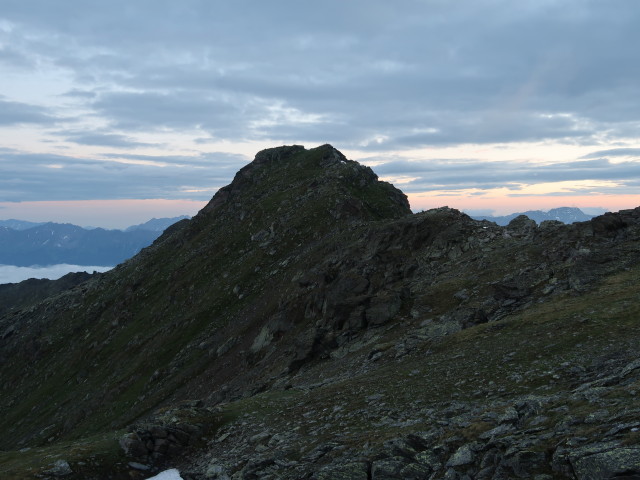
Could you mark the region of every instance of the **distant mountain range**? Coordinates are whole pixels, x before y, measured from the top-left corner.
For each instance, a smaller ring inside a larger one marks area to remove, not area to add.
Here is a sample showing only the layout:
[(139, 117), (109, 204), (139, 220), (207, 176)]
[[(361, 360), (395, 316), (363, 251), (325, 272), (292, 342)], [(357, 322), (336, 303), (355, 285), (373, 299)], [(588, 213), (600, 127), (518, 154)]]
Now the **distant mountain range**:
[(548, 220), (552, 220), (559, 221), (566, 224), (591, 220), (595, 216), (586, 214), (578, 208), (572, 207), (561, 207), (552, 209), (546, 212), (539, 210), (528, 211), (519, 213), (514, 213), (504, 216), (471, 216), (477, 220), (486, 220), (491, 221), (499, 225), (504, 226), (508, 225), (510, 221), (519, 216), (524, 215), (538, 223)]
[(138, 253), (141, 249), (151, 244), (168, 226), (187, 217), (154, 219), (142, 224), (129, 227), (125, 230), (106, 230), (101, 228), (89, 229), (70, 224), (47, 223), (41, 224), (16, 220), (8, 220), (0, 221), (0, 264), (20, 266), (65, 264), (99, 266), (111, 266), (116, 265)]
[(42, 225), (43, 225), (47, 222), (32, 222), (13, 219), (7, 220), (0, 220), (0, 228), (3, 227), (9, 228), (15, 230), (24, 230)]
[(163, 232), (166, 228), (175, 223), (181, 220), (191, 218), (183, 214), (183, 216), (168, 218), (158, 218), (160, 219), (153, 218), (146, 222), (141, 224), (135, 225), (129, 227), (124, 230), (125, 232), (140, 231)]

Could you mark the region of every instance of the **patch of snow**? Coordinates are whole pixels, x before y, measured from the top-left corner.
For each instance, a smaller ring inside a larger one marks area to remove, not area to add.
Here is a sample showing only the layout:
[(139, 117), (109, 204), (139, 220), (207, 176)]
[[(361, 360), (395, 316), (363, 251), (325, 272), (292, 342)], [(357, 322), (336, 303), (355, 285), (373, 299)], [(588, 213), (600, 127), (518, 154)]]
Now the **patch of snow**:
[(148, 480), (183, 480), (179, 473), (180, 472), (176, 469), (171, 469), (162, 472), (155, 476), (149, 478)]

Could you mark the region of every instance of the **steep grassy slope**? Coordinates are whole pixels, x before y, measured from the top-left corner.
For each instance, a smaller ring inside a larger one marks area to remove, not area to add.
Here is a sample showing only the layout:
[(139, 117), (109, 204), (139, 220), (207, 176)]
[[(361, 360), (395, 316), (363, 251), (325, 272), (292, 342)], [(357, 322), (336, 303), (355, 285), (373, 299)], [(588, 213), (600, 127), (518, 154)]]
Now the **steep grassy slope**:
[[(369, 169), (348, 161), (330, 146), (307, 151), (300, 147), (287, 147), (260, 153), (252, 164), (240, 171), (230, 186), (222, 189), (197, 217), (172, 227), (154, 245), (110, 273), (64, 295), (49, 300), (30, 312), (3, 320), (16, 330), (2, 345), (3, 410), (2, 427), (10, 433), (2, 438), (4, 448), (45, 443), (52, 439), (72, 438), (126, 425), (191, 383), (215, 388), (237, 374), (236, 370), (212, 365), (219, 348), (237, 338), (233, 351), (248, 350), (255, 334), (278, 308), (277, 292), (292, 279), (290, 264), (311, 261), (328, 237), (357, 227), (357, 222), (402, 216), (410, 213), (405, 196), (388, 184), (380, 182)], [(241, 370), (246, 372), (249, 359), (243, 358)]]
[(6, 315), (7, 313), (27, 308), (53, 295), (58, 294), (90, 279), (92, 274), (84, 272), (68, 273), (57, 280), (39, 279), (31, 278), (18, 283), (0, 284), (0, 316)]

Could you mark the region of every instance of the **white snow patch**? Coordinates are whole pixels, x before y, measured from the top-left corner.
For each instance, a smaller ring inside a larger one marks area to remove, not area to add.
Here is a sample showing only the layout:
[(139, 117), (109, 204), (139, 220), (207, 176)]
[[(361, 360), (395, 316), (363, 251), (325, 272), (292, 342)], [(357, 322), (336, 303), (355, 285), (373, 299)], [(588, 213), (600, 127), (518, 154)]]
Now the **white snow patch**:
[(153, 477), (151, 477), (147, 480), (183, 480), (179, 473), (180, 472), (176, 469), (172, 469), (161, 472), (157, 475)]

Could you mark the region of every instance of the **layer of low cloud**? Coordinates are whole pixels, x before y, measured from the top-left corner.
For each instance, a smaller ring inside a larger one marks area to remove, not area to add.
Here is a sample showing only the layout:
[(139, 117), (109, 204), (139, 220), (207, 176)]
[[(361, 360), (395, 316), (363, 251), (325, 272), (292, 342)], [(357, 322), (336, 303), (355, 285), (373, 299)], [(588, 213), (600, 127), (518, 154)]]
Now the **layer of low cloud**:
[(114, 267), (94, 266), (83, 266), (64, 264), (57, 264), (59, 265), (43, 266), (21, 267), (9, 265), (0, 265), (0, 284), (13, 283), (17, 283), (31, 278), (56, 280), (69, 273), (76, 272), (85, 272), (89, 273), (100, 272), (105, 272)]
[(112, 133), (90, 132), (81, 131), (77, 132), (69, 131), (65, 131), (60, 134), (68, 141), (79, 145), (104, 146), (118, 148), (128, 148), (128, 149), (140, 147), (153, 146), (152, 144), (137, 141), (125, 135)]
[(0, 202), (102, 199), (154, 199), (159, 198), (207, 200), (222, 186), (226, 184), (236, 171), (248, 161), (243, 156), (220, 153), (203, 154), (189, 157), (115, 154), (105, 154), (103, 159), (86, 159), (47, 154), (30, 154), (15, 152), (0, 151), (0, 177), (4, 179), (0, 185)]
[(630, 157), (635, 159), (640, 160), (640, 148), (614, 148), (616, 149), (600, 150), (596, 151), (581, 157), (585, 159), (595, 158), (618, 157)]
[[(407, 193), (449, 190), (486, 190), (504, 188), (511, 189), (515, 195), (521, 189), (532, 185), (561, 182), (573, 182), (578, 185), (573, 193), (581, 195), (594, 189), (604, 193), (610, 193), (612, 189), (620, 193), (636, 193), (640, 180), (640, 162), (631, 161), (614, 163), (607, 159), (602, 158), (544, 165), (520, 161), (480, 161), (471, 159), (414, 161), (399, 158), (378, 164), (379, 158), (369, 158), (369, 162), (376, 163), (375, 170), (382, 178), (397, 179), (396, 183)], [(586, 185), (590, 180), (595, 186)], [(568, 195), (572, 192), (563, 192)], [(614, 182), (613, 186), (608, 182)]]
[(0, 126), (31, 124), (44, 125), (50, 125), (56, 122), (56, 119), (51, 115), (47, 109), (41, 107), (20, 102), (6, 100), (0, 95)]

